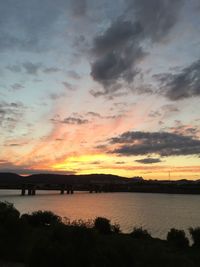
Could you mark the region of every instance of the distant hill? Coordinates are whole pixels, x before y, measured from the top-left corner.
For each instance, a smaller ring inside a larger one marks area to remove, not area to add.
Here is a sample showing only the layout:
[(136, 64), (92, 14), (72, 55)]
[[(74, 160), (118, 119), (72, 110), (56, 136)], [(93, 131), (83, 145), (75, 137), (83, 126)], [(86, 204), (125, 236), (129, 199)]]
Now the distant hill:
[(70, 175), (48, 174), (35, 174), (24, 177), (14, 173), (0, 173), (0, 189), (21, 189), (26, 187), (28, 189), (35, 187), (38, 190), (63, 190), (63, 188), (68, 188), (67, 190), (71, 190), (69, 188), (73, 188), (73, 190), (86, 191), (92, 190), (96, 192), (99, 190), (103, 190), (103, 192), (135, 192), (154, 193), (187, 194), (200, 194), (200, 184), (199, 180), (195, 181), (187, 180), (172, 181), (166, 180), (144, 180), (140, 177), (127, 178), (115, 175), (107, 174), (99, 174), (77, 175)]
[(6, 183), (10, 184), (9, 183), (13, 184), (17, 183), (21, 183), (22, 179), (23, 178), (19, 175), (14, 173), (0, 173), (0, 183)]
[(71, 184), (77, 184), (82, 183), (80, 184), (101, 183), (110, 183), (114, 184), (129, 183), (141, 181), (144, 180), (140, 177), (127, 178), (115, 175), (107, 174), (99, 174), (77, 175), (70, 175), (48, 174), (35, 174), (24, 177), (14, 173), (0, 173), (0, 183), (15, 184), (21, 183), (40, 184)]
[(145, 180), (141, 177), (135, 177), (129, 178), (115, 175), (107, 174), (98, 174), (76, 175), (72, 175), (46, 174), (35, 174), (27, 176), (21, 176), (15, 173), (0, 173), (0, 184), (23, 184), (21, 183), (30, 184), (89, 184), (93, 183), (98, 184), (98, 183), (109, 184), (135, 184), (158, 185), (170, 184), (179, 185), (196, 185), (200, 184), (200, 180), (190, 180), (184, 179), (175, 181), (171, 180)]

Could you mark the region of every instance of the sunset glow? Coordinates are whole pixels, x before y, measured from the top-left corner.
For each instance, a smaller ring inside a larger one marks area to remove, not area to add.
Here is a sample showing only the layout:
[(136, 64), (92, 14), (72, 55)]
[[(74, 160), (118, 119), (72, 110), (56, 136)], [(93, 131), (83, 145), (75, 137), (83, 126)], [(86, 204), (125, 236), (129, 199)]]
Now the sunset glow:
[(200, 9), (198, 1), (169, 1), (158, 6), (160, 16), (156, 16), (154, 8), (146, 7), (145, 1), (111, 1), (106, 3), (99, 1), (57, 1), (50, 0), (48, 6), (38, 0), (32, 1), (27, 6), (25, 0), (21, 0), (18, 4), (1, 3), (0, 14), (2, 21), (0, 28), (3, 36), (0, 42), (0, 74), (1, 78), (0, 91), (0, 123), (1, 133), (0, 168), (2, 172), (15, 172), (20, 174), (41, 173), (39, 172), (74, 174), (107, 173), (128, 177), (141, 176), (146, 179), (200, 179), (200, 114), (199, 110), (200, 98)]

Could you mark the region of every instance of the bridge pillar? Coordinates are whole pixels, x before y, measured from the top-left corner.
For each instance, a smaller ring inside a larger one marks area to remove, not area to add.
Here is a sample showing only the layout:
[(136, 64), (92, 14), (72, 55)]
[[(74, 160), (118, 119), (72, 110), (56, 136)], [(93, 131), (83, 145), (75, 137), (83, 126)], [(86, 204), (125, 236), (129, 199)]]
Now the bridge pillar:
[(28, 195), (32, 195), (32, 189), (29, 188), (28, 191)]
[(62, 184), (60, 190), (60, 194), (64, 194), (65, 188), (65, 184)]
[(34, 189), (32, 189), (31, 195), (35, 195), (36, 194), (36, 190)]
[(27, 189), (23, 188), (21, 190), (21, 196), (24, 196), (26, 194), (26, 190)]

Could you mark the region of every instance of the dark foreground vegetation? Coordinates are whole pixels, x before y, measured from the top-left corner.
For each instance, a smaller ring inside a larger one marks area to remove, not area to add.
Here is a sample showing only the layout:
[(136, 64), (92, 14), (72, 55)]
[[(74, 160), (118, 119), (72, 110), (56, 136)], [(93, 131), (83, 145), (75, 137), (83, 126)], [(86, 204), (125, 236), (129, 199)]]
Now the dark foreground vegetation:
[(109, 266), (122, 267), (157, 267), (155, 266), (170, 267), (176, 266), (187, 267), (200, 266), (200, 228), (190, 228), (189, 231), (194, 244), (190, 245), (184, 231), (175, 229), (171, 229), (167, 235), (167, 240), (162, 240), (151, 237), (149, 232), (140, 228), (134, 228), (130, 234), (122, 234), (118, 225), (112, 225), (108, 219), (104, 218), (96, 218), (93, 222), (89, 221), (87, 222), (79, 221), (71, 222), (56, 215), (48, 211), (43, 212), (41, 211), (21, 215), (12, 204), (5, 202), (0, 202), (0, 262), (12, 261), (16, 263), (23, 263), (23, 266), (38, 267), (72, 266), (83, 267), (105, 267)]

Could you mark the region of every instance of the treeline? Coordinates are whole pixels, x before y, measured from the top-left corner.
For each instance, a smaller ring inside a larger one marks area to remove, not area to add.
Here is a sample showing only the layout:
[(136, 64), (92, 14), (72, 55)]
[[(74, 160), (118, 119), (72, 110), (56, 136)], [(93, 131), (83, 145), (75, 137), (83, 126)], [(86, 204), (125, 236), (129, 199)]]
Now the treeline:
[(156, 238), (152, 238), (149, 232), (141, 228), (134, 228), (130, 234), (121, 233), (119, 225), (110, 223), (108, 219), (99, 217), (92, 221), (85, 222), (81, 220), (70, 222), (67, 218), (62, 218), (49, 211), (39, 211), (28, 214), (24, 214), (20, 215), (19, 211), (10, 203), (6, 202), (0, 202), (0, 260), (17, 262), (21, 262), (25, 266), (36, 267), (53, 267), (57, 266), (62, 267), (108, 267), (112, 266), (119, 267), (161, 267), (171, 267), (176, 266), (187, 267), (200, 266), (200, 228), (190, 228), (189, 230), (193, 242), (191, 246), (183, 230), (172, 229), (168, 232), (166, 240), (161, 240)]

